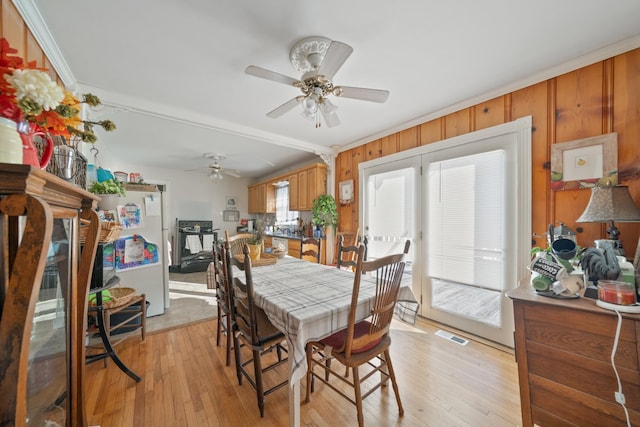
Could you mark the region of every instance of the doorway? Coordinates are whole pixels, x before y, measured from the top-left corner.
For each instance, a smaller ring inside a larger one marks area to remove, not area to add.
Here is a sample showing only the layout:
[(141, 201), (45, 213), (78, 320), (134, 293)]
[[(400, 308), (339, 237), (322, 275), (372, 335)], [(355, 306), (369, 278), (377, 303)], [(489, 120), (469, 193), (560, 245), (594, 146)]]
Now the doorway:
[(528, 118), (409, 150), (384, 158), (362, 163), (359, 167), (362, 235), (369, 237), (369, 255), (373, 258), (401, 251), (405, 239), (411, 239), (411, 249), (407, 259), (412, 287), (421, 304), (420, 315), (508, 346), (513, 346), (513, 312), (511, 302), (504, 293), (516, 287), (520, 278), (525, 277), (529, 261), (530, 211), (530, 142), (531, 122)]

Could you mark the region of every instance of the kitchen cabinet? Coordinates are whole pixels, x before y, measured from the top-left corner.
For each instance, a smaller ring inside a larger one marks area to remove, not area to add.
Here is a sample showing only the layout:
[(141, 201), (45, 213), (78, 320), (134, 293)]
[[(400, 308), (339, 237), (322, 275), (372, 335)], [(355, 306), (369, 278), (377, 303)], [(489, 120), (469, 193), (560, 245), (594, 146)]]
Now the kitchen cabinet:
[[(537, 295), (529, 285), (510, 291), (507, 295), (513, 300), (515, 324), (515, 353), (518, 366), (522, 418), (523, 426), (616, 425), (627, 425), (622, 406), (616, 402), (614, 394), (618, 389), (617, 381), (611, 362), (611, 356), (618, 319), (615, 312), (599, 308), (593, 299), (585, 298), (565, 300), (548, 298)], [(615, 360), (632, 425), (640, 425), (640, 314), (622, 314), (622, 324)]]
[(294, 173), (288, 176), (288, 180), (289, 188), (288, 186), (289, 192), (289, 211), (299, 211), (299, 198), (298, 200), (299, 186), (298, 173)]
[(249, 186), (248, 209), (249, 213), (275, 213), (275, 187), (271, 181)]
[(303, 211), (310, 210), (311, 206), (308, 199), (309, 195), (308, 180), (308, 170), (304, 170), (298, 173), (298, 210)]
[(296, 173), (290, 174), (288, 178), (289, 184), (289, 210), (308, 211), (312, 209), (313, 200), (320, 195), (326, 194), (327, 169), (325, 164), (315, 164), (297, 171)]
[(272, 177), (268, 182), (257, 183), (248, 187), (248, 213), (275, 213), (275, 182), (286, 180), (289, 185), (289, 210), (294, 211), (307, 211), (311, 210), (313, 200), (320, 195), (326, 194), (327, 172), (327, 168), (326, 164), (317, 163), (312, 165), (306, 166), (276, 177)]
[(300, 258), (301, 256), (301, 240), (297, 239), (289, 239), (288, 246), (288, 255), (296, 258)]
[[(58, 177), (28, 165), (0, 164), (0, 231), (3, 235), (3, 243), (0, 247), (0, 342), (4, 348), (0, 355), (0, 388), (2, 395), (0, 402), (0, 425), (33, 426), (47, 425), (49, 421), (68, 426), (87, 426), (83, 403), (83, 381), (88, 290), (100, 229), (97, 213), (91, 209), (100, 198)], [(79, 230), (82, 225), (84, 238), (81, 251)]]
[(289, 185), (289, 210), (294, 211), (307, 211), (311, 210), (313, 200), (320, 195), (326, 194), (327, 190), (327, 166), (324, 164), (316, 163), (290, 172), (286, 174), (271, 178), (268, 182), (262, 182), (249, 186), (248, 191), (249, 206), (248, 213), (275, 213), (275, 182), (286, 180)]

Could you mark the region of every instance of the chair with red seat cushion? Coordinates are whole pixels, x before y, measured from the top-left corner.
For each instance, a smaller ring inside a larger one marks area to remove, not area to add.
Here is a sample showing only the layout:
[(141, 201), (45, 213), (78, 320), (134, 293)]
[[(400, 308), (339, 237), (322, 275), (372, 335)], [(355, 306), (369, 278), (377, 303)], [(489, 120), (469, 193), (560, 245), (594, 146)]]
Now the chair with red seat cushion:
[[(356, 405), (359, 426), (363, 426), (362, 400), (379, 387), (386, 385), (387, 379), (391, 380), (400, 415), (404, 413), (389, 352), (391, 342), (389, 330), (404, 270), (404, 253), (391, 255), (371, 261), (364, 261), (364, 245), (359, 245), (357, 262), (347, 327), (321, 340), (307, 342), (306, 351), (308, 368), (306, 382), (307, 387), (306, 402), (310, 402), (310, 395), (313, 390), (313, 380), (318, 379)], [(356, 316), (360, 287), (363, 275), (367, 273), (376, 280), (376, 292), (372, 310), (368, 318), (362, 321), (356, 321)], [(352, 380), (331, 368), (327, 361), (334, 358), (352, 371)], [(328, 379), (330, 375), (353, 387), (355, 399), (344, 392), (338, 387), (330, 383)], [(376, 372), (380, 372), (380, 380), (363, 395), (360, 386), (363, 381), (371, 381)], [(372, 368), (360, 379), (359, 367), (366, 364)], [(321, 368), (319, 373), (313, 372), (316, 367)]]

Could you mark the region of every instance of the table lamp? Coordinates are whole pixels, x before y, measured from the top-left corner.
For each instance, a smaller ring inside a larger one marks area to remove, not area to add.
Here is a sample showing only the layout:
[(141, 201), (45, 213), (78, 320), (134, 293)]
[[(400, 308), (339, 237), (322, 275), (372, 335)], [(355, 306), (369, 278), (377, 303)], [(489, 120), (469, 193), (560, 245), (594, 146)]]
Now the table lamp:
[(640, 210), (632, 199), (627, 186), (603, 186), (599, 187), (593, 187), (591, 197), (585, 210), (576, 222), (608, 222), (609, 224), (607, 231), (614, 248), (619, 255), (624, 256), (624, 252), (622, 248), (622, 244), (619, 238), (620, 233), (618, 229), (615, 225), (615, 222), (640, 222)]

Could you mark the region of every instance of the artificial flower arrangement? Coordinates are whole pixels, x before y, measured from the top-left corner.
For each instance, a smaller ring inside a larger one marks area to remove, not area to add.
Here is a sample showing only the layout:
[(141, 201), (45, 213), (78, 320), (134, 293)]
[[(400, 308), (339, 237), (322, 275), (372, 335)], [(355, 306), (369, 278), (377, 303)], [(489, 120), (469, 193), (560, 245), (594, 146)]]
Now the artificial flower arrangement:
[(53, 136), (62, 136), (69, 140), (79, 140), (89, 143), (95, 143), (97, 138), (94, 132), (94, 126), (99, 126), (108, 132), (116, 129), (115, 124), (109, 120), (98, 121), (82, 120), (80, 116), (80, 107), (82, 103), (91, 106), (97, 106), (102, 103), (97, 96), (90, 94), (83, 94), (81, 101), (69, 91), (65, 90), (52, 80), (44, 68), (36, 68), (36, 60), (25, 64), (22, 58), (16, 55), (17, 50), (10, 47), (8, 41), (4, 38), (0, 38), (0, 116), (10, 119), (18, 123), (28, 122), (37, 129), (44, 131)]

